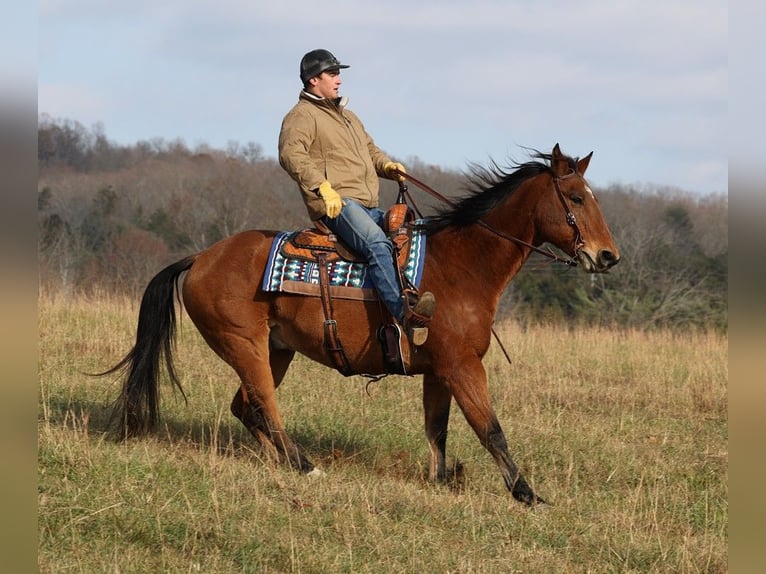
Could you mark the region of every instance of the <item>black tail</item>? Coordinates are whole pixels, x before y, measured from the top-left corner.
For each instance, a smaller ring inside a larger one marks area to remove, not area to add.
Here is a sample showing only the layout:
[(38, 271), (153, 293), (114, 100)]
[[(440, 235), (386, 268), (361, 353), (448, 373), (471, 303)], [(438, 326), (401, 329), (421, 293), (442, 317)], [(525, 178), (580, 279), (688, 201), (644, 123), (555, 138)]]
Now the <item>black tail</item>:
[(189, 269), (197, 258), (195, 254), (170, 265), (161, 271), (150, 281), (143, 295), (139, 313), (135, 346), (121, 361), (102, 375), (118, 372), (125, 373), (123, 388), (113, 408), (111, 423), (118, 424), (123, 438), (142, 434), (155, 430), (159, 419), (159, 388), (160, 366), (163, 355), (168, 374), (172, 382), (186, 398), (175, 371), (172, 354), (175, 336), (176, 323), (175, 300), (178, 296), (178, 280), (181, 274)]

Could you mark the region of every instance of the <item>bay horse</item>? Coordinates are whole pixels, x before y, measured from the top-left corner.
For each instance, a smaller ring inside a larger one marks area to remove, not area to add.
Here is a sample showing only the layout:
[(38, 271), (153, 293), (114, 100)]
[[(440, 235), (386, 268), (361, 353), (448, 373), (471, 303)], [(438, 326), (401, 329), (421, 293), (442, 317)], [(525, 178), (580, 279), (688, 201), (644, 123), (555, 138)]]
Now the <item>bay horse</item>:
[[(453, 398), (480, 441), (496, 462), (507, 487), (515, 499), (530, 505), (545, 502), (534, 493), (510, 455), (504, 433), (489, 400), (487, 377), (482, 360), (490, 345), (492, 325), (502, 292), (537, 247), (547, 242), (565, 253), (588, 273), (603, 273), (619, 262), (619, 254), (595, 196), (584, 178), (592, 153), (581, 159), (564, 156), (557, 143), (550, 154), (534, 151), (530, 160), (507, 169), (474, 167), (466, 195), (424, 222), (428, 239), (421, 288), (435, 294), (437, 306), (426, 343), (412, 351), (408, 374), (421, 374), (426, 436), (430, 450), (429, 478), (434, 481), (447, 479), (445, 456), (448, 425)], [(163, 360), (171, 382), (183, 393), (172, 357), (176, 322), (175, 301), (178, 297), (205, 341), (238, 375), (241, 383), (231, 402), (231, 411), (262, 445), (305, 474), (316, 469), (287, 433), (277, 403), (276, 392), (296, 352), (326, 366), (333, 367), (324, 345), (323, 308), (319, 297), (262, 291), (261, 282), (275, 231), (249, 230), (232, 236), (166, 267), (149, 282), (141, 300), (134, 348), (116, 365), (105, 373), (125, 372), (124, 382), (113, 412), (124, 438), (155, 429), (159, 418), (159, 377)], [(353, 373), (382, 373), (385, 366), (374, 334), (384, 320), (378, 302), (334, 300), (334, 315)]]

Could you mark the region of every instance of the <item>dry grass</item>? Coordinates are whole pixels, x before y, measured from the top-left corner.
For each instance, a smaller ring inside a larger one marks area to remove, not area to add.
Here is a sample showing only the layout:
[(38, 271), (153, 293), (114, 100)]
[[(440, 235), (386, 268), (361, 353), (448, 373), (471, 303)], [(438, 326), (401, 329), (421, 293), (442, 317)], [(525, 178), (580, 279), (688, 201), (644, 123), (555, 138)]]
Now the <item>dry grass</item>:
[(485, 360), (494, 403), (514, 456), (540, 494), (554, 504), (549, 511), (530, 510), (512, 501), (495, 466), (455, 408), (448, 451), (465, 466), (465, 484), (458, 489), (425, 482), (427, 457), (418, 378), (388, 377), (366, 392), (363, 378), (346, 378), (306, 360), (296, 360), (278, 394), (288, 428), (327, 475), (315, 481), (265, 460), (227, 408), (237, 386), (233, 372), (208, 349), (185, 316), (177, 348), (178, 365), (189, 399), (188, 406), (166, 386), (163, 431), (154, 438), (116, 443), (105, 433), (109, 406), (117, 392), (117, 381), (90, 378), (81, 373), (106, 369), (132, 345), (137, 307), (135, 300), (42, 298), (40, 302), (40, 396), (38, 413), (39, 565), (41, 572), (426, 572), (430, 573), (589, 572), (723, 572), (727, 571), (728, 481), (727, 418), (727, 338), (710, 332), (680, 335), (595, 329), (521, 328), (510, 323), (499, 329), (515, 363), (509, 367), (495, 345)]

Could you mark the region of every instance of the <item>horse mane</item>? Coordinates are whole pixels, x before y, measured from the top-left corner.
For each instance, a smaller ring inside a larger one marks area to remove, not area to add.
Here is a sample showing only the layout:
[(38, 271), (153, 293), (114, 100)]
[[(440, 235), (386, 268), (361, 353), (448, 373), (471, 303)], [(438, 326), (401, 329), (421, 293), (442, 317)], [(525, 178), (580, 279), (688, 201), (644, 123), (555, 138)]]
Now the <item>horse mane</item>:
[[(469, 169), (467, 185), (464, 189), (465, 195), (458, 199), (452, 204), (437, 211), (436, 215), (427, 218), (422, 226), (430, 236), (447, 228), (464, 227), (478, 221), (518, 188), (525, 181), (543, 173), (553, 173), (551, 166), (552, 154), (530, 149), (530, 160), (522, 163), (513, 161), (509, 167), (502, 167), (492, 160), (487, 168), (478, 164), (469, 164)], [(565, 157), (571, 168), (575, 169), (577, 158)]]

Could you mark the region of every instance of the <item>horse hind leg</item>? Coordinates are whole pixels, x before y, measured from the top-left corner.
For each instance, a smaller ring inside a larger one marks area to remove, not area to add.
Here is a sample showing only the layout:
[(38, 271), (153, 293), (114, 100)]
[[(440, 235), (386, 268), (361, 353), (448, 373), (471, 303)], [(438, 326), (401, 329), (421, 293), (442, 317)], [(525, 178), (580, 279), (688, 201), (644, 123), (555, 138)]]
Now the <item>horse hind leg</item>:
[(257, 408), (252, 405), (247, 395), (247, 388), (243, 383), (235, 394), (231, 403), (230, 409), (233, 415), (239, 420), (258, 442), (263, 449), (274, 459), (279, 459), (279, 454), (271, 439), (271, 435), (268, 423), (262, 412), (262, 409)]
[(280, 460), (285, 460), (293, 467), (305, 473), (311, 473), (315, 467), (305, 456), (300, 449), (292, 440), (284, 428), (277, 405), (275, 391), (285, 374), (294, 355), (293, 351), (279, 351), (271, 350), (267, 366), (264, 361), (254, 360), (244, 361), (234, 366), (242, 382), (231, 403), (231, 411), (243, 424), (265, 449)]
[(293, 441), (284, 428), (273, 398), (266, 400), (253, 398), (244, 383), (235, 395), (231, 405), (232, 412), (243, 424), (265, 449), (276, 458), (287, 462), (294, 468), (304, 473), (310, 473), (315, 470), (314, 466)]
[[(265, 419), (256, 411), (252, 407), (247, 394), (247, 388), (243, 382), (234, 394), (230, 408), (232, 414), (242, 422), (249, 430), (254, 431), (260, 442), (266, 442), (265, 446), (269, 446), (270, 441), (267, 437), (267, 428)], [(269, 362), (275, 390), (280, 385), (296, 352), (289, 350), (280, 350), (270, 349)]]
[(272, 347), (269, 354), (269, 362), (275, 389), (279, 387), (295, 355), (295, 351), (288, 349), (276, 349)]
[(252, 400), (244, 384), (235, 394), (231, 404), (231, 411), (243, 424), (269, 454), (278, 460), (285, 460), (293, 467), (305, 473), (314, 471), (314, 466), (306, 457), (285, 431), (279, 418), (269, 414), (272, 409), (267, 404)]
[(444, 380), (431, 375), (423, 375), (423, 402), (426, 434), (430, 451), (429, 480), (443, 482), (447, 482), (446, 453), (447, 434), (451, 405), (452, 394)]

